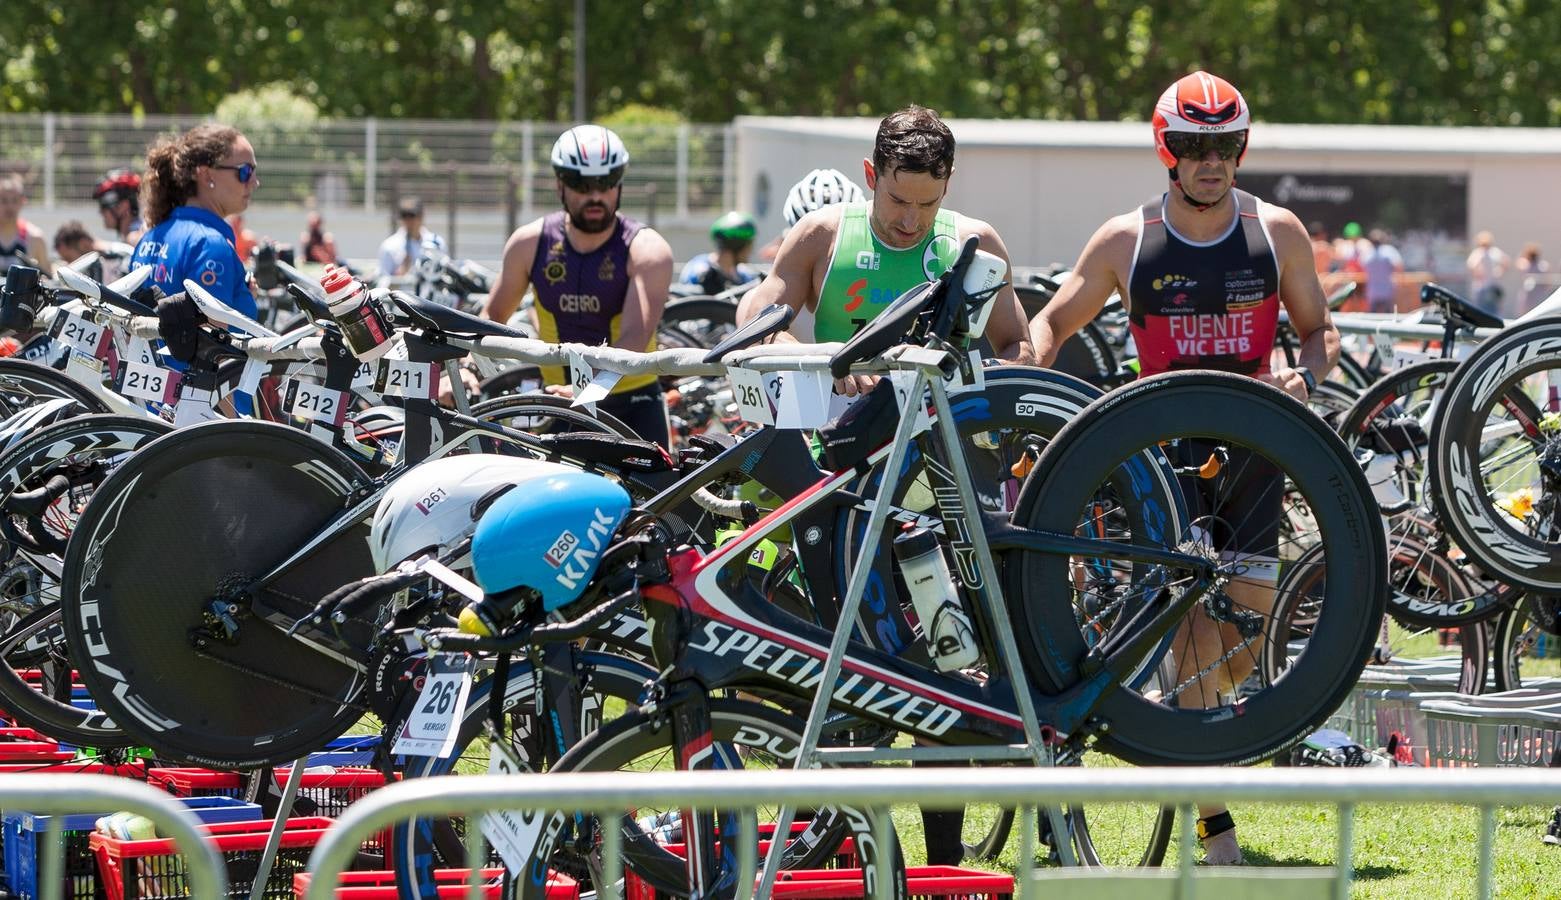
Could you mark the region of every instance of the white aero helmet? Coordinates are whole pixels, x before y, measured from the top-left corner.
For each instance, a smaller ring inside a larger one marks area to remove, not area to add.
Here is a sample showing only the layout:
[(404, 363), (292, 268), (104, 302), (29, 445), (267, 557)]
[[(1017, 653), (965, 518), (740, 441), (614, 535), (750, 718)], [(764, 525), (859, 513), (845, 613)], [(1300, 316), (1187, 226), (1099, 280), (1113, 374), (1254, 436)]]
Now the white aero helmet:
[(386, 572), (403, 561), (429, 550), (440, 555), (474, 533), (481, 512), (510, 488), (540, 478), (577, 470), (555, 463), (528, 458), (493, 454), (469, 454), (442, 458), (419, 465), (395, 481), (380, 502), (373, 517), (369, 540), (376, 573)]
[(551, 162), (554, 169), (573, 172), (583, 176), (605, 176), (621, 170), (629, 163), (629, 154), (621, 139), (611, 130), (599, 125), (587, 124), (573, 127), (560, 136), (553, 146), (551, 154)]
[(865, 200), (865, 195), (858, 185), (837, 169), (814, 169), (793, 186), (788, 193), (783, 210), (783, 216), (788, 227), (794, 226), (805, 215), (823, 207), (837, 203), (857, 202)]

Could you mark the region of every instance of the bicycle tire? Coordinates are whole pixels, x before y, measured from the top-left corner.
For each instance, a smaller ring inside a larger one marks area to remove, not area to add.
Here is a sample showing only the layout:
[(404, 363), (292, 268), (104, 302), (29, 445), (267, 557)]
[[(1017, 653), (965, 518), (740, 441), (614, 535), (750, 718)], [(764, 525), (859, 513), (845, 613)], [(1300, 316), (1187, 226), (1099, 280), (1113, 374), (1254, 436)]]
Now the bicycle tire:
[[(544, 394), (525, 394), (521, 395), (502, 395), (484, 400), (473, 406), (470, 413), (473, 417), (515, 428), (540, 433), (553, 432), (588, 431), (612, 434), (629, 439), (639, 439), (621, 420), (604, 411), (573, 406), (570, 399)], [(515, 423), (514, 419), (538, 419), (543, 421)], [(493, 441), (496, 446), (515, 446)]]
[[(1492, 627), (1492, 676), (1495, 690), (1501, 692), (1517, 690), (1539, 681), (1557, 678), (1552, 672), (1536, 673), (1531, 670), (1538, 667), (1540, 658), (1537, 653), (1542, 645), (1546, 647), (1545, 659), (1549, 660), (1557, 655), (1556, 647), (1561, 647), (1561, 623), (1556, 620), (1561, 610), (1553, 597), (1537, 601), (1532, 595), (1524, 595), (1521, 600), (1498, 616)], [(1546, 661), (1545, 667), (1561, 672), (1561, 664)], [(1548, 605), (1543, 611), (1535, 606), (1538, 601)], [(1525, 662), (1531, 671), (1525, 675)]]
[(82, 407), (83, 414), (110, 413), (108, 405), (88, 388), (62, 372), (41, 364), (25, 360), (0, 358), (0, 419), (7, 418), (41, 400), (58, 398), (71, 399)]
[[(73, 487), (50, 508), (66, 504), (74, 508), (84, 503), (96, 483), (85, 480), (99, 475), (96, 469), (83, 470), (79, 467), (90, 459), (133, 453), (173, 429), (161, 420), (109, 414), (84, 416), (55, 423), (28, 436), (0, 458), (0, 505), (17, 490), (37, 488), (64, 467)], [(70, 703), (68, 684), (62, 694), (52, 690), (35, 690), (7, 665), (0, 665), (0, 705), (23, 723), (61, 741), (83, 746), (110, 747), (127, 746), (131, 739), (102, 711), (78, 709)], [(58, 625), (42, 629), (37, 620), (27, 623), (25, 633), (17, 634), (10, 629), (0, 643), (0, 661), (9, 661), (11, 648), (54, 638)], [(33, 553), (64, 554), (66, 533), (44, 547), (35, 545), (25, 553), (12, 551), (5, 578), (18, 577), (18, 567), (40, 567)], [(68, 672), (70, 656), (62, 645), (49, 650)], [(51, 527), (64, 528), (71, 512), (52, 518)], [(9, 517), (2, 523), (8, 536), (15, 534)], [(43, 607), (58, 612), (57, 582), (54, 601)]]
[[(1053, 440), (1026, 484), (1013, 517), (1016, 523), (1043, 531), (1072, 533), (1101, 485), (1110, 482), (1123, 462), (1172, 439), (1195, 438), (1242, 446), (1268, 459), (1309, 504), (1328, 567), (1351, 577), (1327, 579), (1324, 606), (1313, 640), (1286, 678), (1242, 700), (1241, 715), (1232, 715), (1230, 707), (1194, 708), (1157, 702), (1130, 690), (1113, 690), (1100, 699), (1094, 715), (1111, 726), (1100, 738), (1100, 749), (1137, 764), (1237, 764), (1257, 761), (1293, 743), (1340, 705), (1362, 670), (1385, 607), (1386, 550), (1375, 507), (1361, 469), (1326, 425), (1279, 391), (1244, 376), (1199, 371), (1148, 377), (1098, 400)], [(1079, 680), (1079, 663), (1089, 650), (1072, 597), (1073, 574), (1067, 558), (1017, 551), (1006, 569), (1007, 601), (1032, 678), (1048, 693), (1057, 693)], [(1134, 535), (1156, 546), (1178, 546), (1184, 535)]]
[[(1289, 645), (1297, 638), (1309, 638), (1315, 613), (1315, 586), (1300, 579), (1281, 584), (1279, 601), (1269, 623), (1269, 631), (1262, 656), (1261, 671), (1269, 682), (1276, 681), (1289, 664)], [(1460, 652), (1459, 675), (1456, 690), (1462, 694), (1482, 694), (1487, 683), (1491, 646), (1491, 631), (1488, 620), (1455, 627)], [(1415, 567), (1434, 590), (1448, 590), (1438, 585), (1460, 577), (1450, 562), (1436, 554), (1416, 560)], [(1301, 573), (1316, 576), (1318, 569), (1309, 571), (1300, 567)], [(1391, 622), (1383, 622), (1384, 634), (1391, 630)], [(1397, 658), (1388, 645), (1389, 658)], [(1406, 551), (1400, 548), (1393, 551), (1395, 555)]]
[[(218, 421), (178, 430), (148, 445), (103, 483), (79, 523), (66, 555), (62, 595), (67, 642), (90, 692), (125, 732), (163, 756), (216, 766), (250, 767), (294, 761), (338, 735), (362, 713), (357, 698), (365, 677), (360, 668), (284, 634), (282, 629), (251, 616), (243, 620), (237, 639), (225, 643), (192, 630), (207, 625), (215, 593), (236, 604), (246, 599), (252, 580), (291, 557), (371, 484), (350, 458), (295, 429), (270, 423)], [(372, 572), (365, 521), (305, 554), (263, 589), (268, 602), (292, 619), (303, 616), (327, 590)], [(178, 548), (176, 565), (166, 565), (171, 548)]]
[[(741, 759), (751, 760), (763, 753), (789, 765), (800, 747), (803, 721), (779, 709), (746, 700), (711, 699), (709, 706), (712, 739), (727, 767), (741, 767)], [(671, 729), (664, 713), (652, 716), (636, 710), (604, 725), (565, 754), (551, 772), (616, 771), (634, 759), (671, 753)], [(662, 847), (637, 818), (626, 816), (621, 821), (624, 866), (659, 891), (679, 896), (687, 896), (683, 858)], [(877, 849), (872, 836), (859, 828), (867, 819), (859, 813), (843, 808), (839, 813), (853, 823), (858, 854), (868, 878), (872, 877), (871, 861)], [(545, 900), (541, 869), (533, 859), (533, 867), (517, 879), (517, 897), (527, 900)], [(896, 837), (887, 852), (892, 854), (895, 883), (890, 893), (897, 898), (906, 897), (905, 872)], [(552, 860), (558, 837), (566, 828), (544, 827), (537, 858)], [(869, 883), (863, 896), (874, 896)], [(553, 817), (566, 815), (561, 811), (551, 811)]]
[[(1498, 499), (1492, 491), (1511, 486), (1547, 452), (1554, 452), (1561, 437), (1545, 417), (1555, 412), (1554, 397), (1542, 398), (1544, 409), (1512, 410), (1506, 405), (1514, 393), (1525, 394), (1524, 383), (1530, 376), (1561, 368), (1561, 320), (1546, 318), (1509, 327), (1479, 346), (1456, 371), (1445, 392), (1443, 407), (1433, 424), (1428, 468), (1434, 506), (1441, 522), (1462, 550), (1486, 571), (1508, 583), (1541, 594), (1561, 593), (1561, 544), (1555, 536), (1555, 512), (1561, 498), (1545, 486), (1529, 500), (1540, 515), (1518, 519), (1497, 506), (1517, 493)], [(1498, 409), (1513, 416), (1520, 431), (1494, 453), (1491, 420)]]
[[(1385, 517), (1389, 530), (1390, 553), (1400, 542), (1421, 543), (1435, 549), (1447, 546), (1442, 524), (1426, 494), (1426, 463), (1433, 418), (1458, 363), (1450, 358), (1424, 361), (1390, 372), (1367, 389), (1339, 422), (1337, 430), (1349, 449), (1364, 448), (1373, 451), (1373, 461), (1384, 456), (1392, 459), (1391, 485), (1383, 491), (1402, 498), (1410, 509)], [(1423, 598), (1416, 602), (1396, 589), (1389, 596), (1389, 613), (1405, 624), (1423, 627), (1456, 627), (1493, 618), (1504, 608), (1499, 591), (1479, 583), (1474, 572), (1465, 572), (1471, 590), (1445, 595), (1443, 601), (1434, 604)], [(1508, 397), (1514, 404), (1527, 405), (1527, 398)]]
[[(399, 896), (421, 900), (435, 900), (439, 897), (433, 874), (436, 869), (467, 867), (464, 845), (451, 847), (441, 819), (421, 817), (399, 821), (391, 831), (389, 868), (395, 869)], [(491, 696), (497, 685), (492, 675), (473, 684), (462, 721), (458, 724), (455, 748), (447, 758), (411, 757), (400, 772), (402, 778), (456, 777), (460, 768), (488, 770), (488, 742), (483, 739), (491, 708)], [(587, 673), (588, 684), (595, 696), (620, 700), (631, 710), (636, 704), (646, 681), (655, 678), (656, 670), (648, 664), (616, 654), (586, 651), (579, 654), (576, 663)], [(534, 697), (535, 671), (529, 660), (515, 659), (504, 687), (503, 712), (515, 717), (529, 710)], [(511, 746), (524, 761), (530, 747), (527, 741), (517, 739)], [(582, 734), (594, 729), (594, 723), (582, 722)], [(541, 766), (531, 764), (531, 771), (541, 771)], [(520, 728), (513, 728), (510, 735), (520, 735)], [(451, 826), (452, 834), (461, 829)]]

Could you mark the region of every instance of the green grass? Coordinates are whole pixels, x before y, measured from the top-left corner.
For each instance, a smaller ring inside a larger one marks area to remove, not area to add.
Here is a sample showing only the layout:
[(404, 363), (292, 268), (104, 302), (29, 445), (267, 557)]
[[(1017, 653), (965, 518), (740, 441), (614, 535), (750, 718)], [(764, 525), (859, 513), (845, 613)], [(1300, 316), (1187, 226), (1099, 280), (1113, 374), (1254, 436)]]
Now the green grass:
[[(1352, 898), (1445, 898), (1474, 896), (1477, 873), (1479, 811), (1469, 807), (1410, 805), (1367, 805), (1356, 808)], [(1337, 861), (1338, 812), (1328, 804), (1244, 804), (1232, 809), (1248, 865), (1275, 866), (1331, 866)], [(1561, 848), (1542, 844), (1541, 837), (1552, 813), (1551, 805), (1498, 809), (1495, 851), (1495, 896), (1505, 898), (1561, 897)], [(925, 861), (920, 812), (913, 807), (897, 807), (894, 817), (909, 864)], [(1120, 822), (1111, 833), (1144, 832), (1150, 811), (1139, 805), (1130, 816), (1122, 808), (1088, 807), (1090, 821)], [(999, 858), (972, 864), (977, 867), (1013, 873), (1019, 868), (1017, 827)], [(976, 810), (983, 822), (967, 821), (966, 837), (979, 831), (995, 810)], [(1177, 835), (1173, 832), (1166, 865), (1177, 863)]]

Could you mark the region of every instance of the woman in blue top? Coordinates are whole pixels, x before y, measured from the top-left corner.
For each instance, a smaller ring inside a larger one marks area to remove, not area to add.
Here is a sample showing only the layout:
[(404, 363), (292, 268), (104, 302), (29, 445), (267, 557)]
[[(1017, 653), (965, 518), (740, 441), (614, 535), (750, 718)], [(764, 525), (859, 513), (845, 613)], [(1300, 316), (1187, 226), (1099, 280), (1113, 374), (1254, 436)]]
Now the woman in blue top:
[(256, 303), (247, 285), (244, 264), (234, 249), (234, 233), (223, 217), (245, 211), (259, 182), (253, 145), (235, 128), (217, 124), (202, 124), (177, 137), (163, 138), (148, 151), (146, 174), (142, 184), (142, 206), (147, 230), (136, 245), (131, 266), (152, 265), (152, 279), (167, 296), (184, 291), (183, 281), (190, 280), (246, 316), (256, 316)]

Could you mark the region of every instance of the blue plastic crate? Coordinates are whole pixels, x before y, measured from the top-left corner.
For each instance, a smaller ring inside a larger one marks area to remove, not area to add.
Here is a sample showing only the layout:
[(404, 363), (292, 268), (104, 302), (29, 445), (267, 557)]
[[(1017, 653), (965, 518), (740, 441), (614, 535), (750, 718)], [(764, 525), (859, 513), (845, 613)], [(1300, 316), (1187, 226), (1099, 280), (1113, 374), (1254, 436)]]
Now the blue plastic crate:
[(376, 763), (376, 753), (383, 739), (380, 735), (340, 737), (329, 742), (324, 750), (310, 755), (308, 765), (314, 766), (321, 765), (371, 767)]
[[(35, 900), (39, 895), (37, 880), (41, 871), (40, 845), (54, 817), (9, 811), (0, 815), (0, 833), (3, 833), (5, 874), (10, 892), (16, 900)], [(68, 814), (62, 818), (65, 880), (63, 895), (66, 900), (100, 900), (105, 896), (98, 884), (96, 860), (87, 843), (98, 819), (109, 812)], [(182, 802), (200, 819), (208, 824), (259, 820), (263, 817), (259, 805), (232, 798), (219, 797), (180, 798)]]

